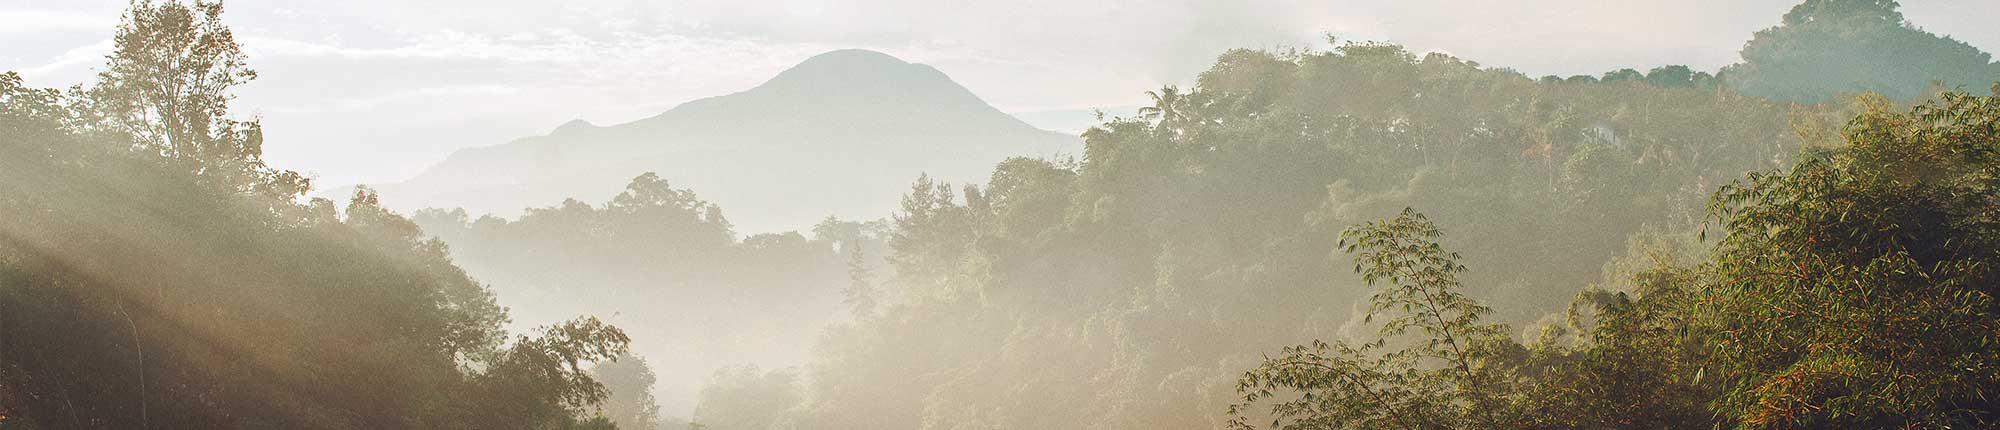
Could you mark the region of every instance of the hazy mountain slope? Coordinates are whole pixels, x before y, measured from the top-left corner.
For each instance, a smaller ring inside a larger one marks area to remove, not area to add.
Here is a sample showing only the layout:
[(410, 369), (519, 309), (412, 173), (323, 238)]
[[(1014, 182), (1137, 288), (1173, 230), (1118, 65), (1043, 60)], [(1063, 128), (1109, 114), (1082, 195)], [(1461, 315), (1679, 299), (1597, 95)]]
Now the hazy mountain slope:
[(911, 180), (923, 172), (957, 182), (983, 181), (992, 164), (1012, 155), (1045, 155), (1080, 147), (1077, 137), (1038, 129), (995, 109), (934, 68), (866, 50), (840, 50), (815, 56), (748, 91), (689, 102), (647, 119), (606, 127), (573, 120), (546, 135), (515, 140), (506, 144), (461, 150), (410, 181), (379, 185), (385, 203), (402, 211), (426, 207), (463, 207), (471, 212), (515, 216), (523, 207), (552, 205), (567, 197), (599, 202), (618, 192), (627, 179), (653, 170), (679, 187), (697, 189), (723, 207), (742, 232), (803, 228), (829, 214), (853, 218), (875, 218), (888, 215)]

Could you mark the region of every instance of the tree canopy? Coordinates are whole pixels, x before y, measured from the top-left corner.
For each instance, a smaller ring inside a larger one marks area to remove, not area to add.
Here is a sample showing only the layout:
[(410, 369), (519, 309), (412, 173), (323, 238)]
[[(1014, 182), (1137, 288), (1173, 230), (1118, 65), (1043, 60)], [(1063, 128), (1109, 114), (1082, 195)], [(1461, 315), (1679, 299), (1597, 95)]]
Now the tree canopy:
[(453, 264), (443, 243), (425, 236), (411, 221), (382, 209), (372, 191), (360, 190), (342, 207), (327, 199), (297, 200), (308, 187), (301, 175), (264, 166), (259, 125), (228, 116), (229, 89), (255, 76), (221, 18), (220, 3), (136, 2), (121, 23), (108, 67), (94, 85), (65, 92), (25, 87), (16, 73), (0, 74), (0, 282), (0, 402), (10, 425), (32, 428), (324, 428), (559, 428), (573, 424), (606, 394), (581, 366), (622, 353), (630, 342), (621, 330), (587, 317), (543, 328), (530, 335), (509, 335), (500, 326), (509, 318), (487, 289)]
[[(1375, 341), (1358, 345), (1321, 342), (1286, 348), (1240, 379), (1243, 403), (1230, 407), (1233, 428), (1254, 428), (1251, 417), (1273, 417), (1273, 429), (1439, 428), (1599, 429), (1666, 428), (1800, 429), (1805, 428), (1985, 428), (2000, 424), (2000, 405), (1993, 402), (1999, 356), (1992, 262), (2000, 251), (1995, 149), (2000, 143), (2000, 86), (1993, 98), (1951, 93), (1902, 113), (1882, 99), (1864, 100), (1864, 111), (1843, 129), (1847, 146), (1810, 151), (1792, 168), (1754, 173), (1717, 191), (1708, 208), (1716, 227), (1725, 233), (1703, 262), (1656, 260), (1650, 268), (1616, 274), (1631, 288), (1625, 291), (1587, 290), (1576, 302), (1594, 318), (1573, 310), (1567, 323), (1528, 343), (1516, 343), (1480, 320), (1481, 307), (1457, 295), (1453, 275), (1464, 270), (1433, 241), (1440, 234), (1427, 220), (1411, 213), (1349, 229), (1362, 279), (1392, 283), (1375, 294), (1368, 316), (1390, 315)], [(1282, 397), (1263, 414), (1250, 407)], [(1578, 337), (1561, 343), (1566, 329)]]
[(1896, 0), (1807, 0), (1788, 11), (1778, 26), (1759, 31), (1741, 48), (1741, 61), (1721, 71), (1727, 81), (1746, 94), (1796, 101), (1814, 102), (1827, 100), (1838, 93), (1876, 92), (1896, 100), (1909, 100), (1931, 92), (1934, 81), (1944, 88), (1977, 91), (2000, 80), (2000, 64), (1993, 63), (1991, 55), (1964, 42), (1922, 30), (1905, 20)]

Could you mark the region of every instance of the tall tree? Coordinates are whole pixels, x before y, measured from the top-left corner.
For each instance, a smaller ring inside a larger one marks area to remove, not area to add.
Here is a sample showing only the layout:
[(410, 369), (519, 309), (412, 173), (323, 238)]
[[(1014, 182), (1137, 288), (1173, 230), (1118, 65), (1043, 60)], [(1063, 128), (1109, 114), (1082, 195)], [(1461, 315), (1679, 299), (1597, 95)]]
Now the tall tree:
[[(1297, 398), (1271, 405), (1272, 427), (1283, 429), (1345, 429), (1390, 428), (1413, 430), (1440, 428), (1512, 428), (1501, 409), (1501, 388), (1488, 364), (1508, 342), (1498, 325), (1481, 320), (1491, 310), (1461, 294), (1456, 276), (1465, 270), (1454, 253), (1445, 250), (1436, 242), (1442, 233), (1423, 215), (1407, 209), (1395, 218), (1356, 226), (1341, 233), (1345, 251), (1355, 254), (1355, 269), (1368, 284), (1388, 284), (1373, 294), (1365, 318), (1385, 318), (1378, 330), (1379, 339), (1356, 346), (1316, 341), (1310, 344), (1285, 348), (1279, 357), (1266, 359), (1261, 366), (1246, 373), (1237, 386), (1244, 402), (1230, 407), (1232, 428), (1251, 429), (1249, 405), (1287, 393), (1298, 393)], [(1402, 339), (1414, 333), (1416, 340)]]
[(1907, 100), (1925, 93), (1933, 82), (1941, 82), (1948, 88), (1979, 90), (2000, 79), (2000, 66), (1993, 65), (1991, 55), (1961, 41), (1923, 31), (1904, 20), (1896, 0), (1807, 0), (1788, 11), (1778, 26), (1759, 31), (1741, 49), (1741, 62), (1724, 68), (1722, 75), (1726, 81), (1746, 94), (1782, 100), (1813, 102), (1827, 100), (1837, 93), (1877, 92), (1897, 100)]
[(601, 407), (602, 413), (621, 429), (642, 430), (657, 430), (661, 424), (660, 407), (652, 392), (657, 378), (645, 359), (628, 353), (609, 361), (603, 362), (592, 368), (591, 373), (594, 378), (604, 384), (609, 396)]
[(263, 162), (263, 132), (260, 121), (234, 119), (228, 109), (235, 88), (258, 77), (229, 27), (222, 22), (223, 5), (220, 1), (198, 0), (189, 5), (176, 0), (157, 3), (152, 0), (135, 0), (127, 10), (113, 38), (114, 50), (94, 85), (80, 93), (79, 103), (90, 105), (79, 112), (87, 125), (96, 130), (127, 135), (136, 146), (175, 161), (181, 166), (221, 185), (278, 198), (293, 197), (307, 190), (308, 180), (294, 173), (270, 168)]

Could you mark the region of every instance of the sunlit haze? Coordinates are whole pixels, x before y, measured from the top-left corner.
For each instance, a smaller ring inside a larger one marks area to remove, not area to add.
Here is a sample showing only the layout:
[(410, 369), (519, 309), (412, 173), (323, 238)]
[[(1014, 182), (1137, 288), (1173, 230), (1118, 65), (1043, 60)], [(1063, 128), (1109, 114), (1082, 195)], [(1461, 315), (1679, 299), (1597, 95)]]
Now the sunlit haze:
[(2000, 61), (2000, 0), (1326, 0), (1107, 1), (749, 0), (0, 0), (0, 430), (99, 429), (967, 430), (980, 429), (1568, 430), (2000, 428)]

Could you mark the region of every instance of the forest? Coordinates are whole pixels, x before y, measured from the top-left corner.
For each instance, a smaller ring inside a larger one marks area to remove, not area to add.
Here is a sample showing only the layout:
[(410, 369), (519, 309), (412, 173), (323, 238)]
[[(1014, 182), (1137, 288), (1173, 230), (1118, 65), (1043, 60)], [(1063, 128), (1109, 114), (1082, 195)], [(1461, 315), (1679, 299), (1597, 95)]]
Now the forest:
[[(1330, 38), (1312, 47), (1227, 50), (1187, 84), (1140, 90), (1152, 104), (1130, 112), (1100, 112), (1077, 154), (1007, 158), (980, 184), (914, 176), (890, 218), (826, 219), (807, 231), (743, 234), (719, 205), (654, 173), (638, 173), (609, 201), (563, 200), (509, 218), (441, 207), (398, 214), (365, 186), (340, 201), (314, 196), (310, 177), (265, 162), (263, 124), (231, 109), (235, 89), (259, 77), (216, 2), (133, 1), (93, 82), (64, 89), (34, 87), (17, 73), (0, 74), (0, 429), (1645, 429), (2000, 428), (2000, 64), (1979, 48), (1909, 23), (1895, 0), (1805, 0), (1744, 43), (1740, 62), (1711, 72), (1676, 64), (1544, 78), (1385, 42)], [(692, 412), (662, 410), (655, 388), (666, 383), (692, 390)], [(758, 367), (768, 357), (798, 357), (801, 366)]]

